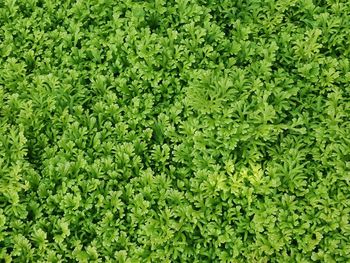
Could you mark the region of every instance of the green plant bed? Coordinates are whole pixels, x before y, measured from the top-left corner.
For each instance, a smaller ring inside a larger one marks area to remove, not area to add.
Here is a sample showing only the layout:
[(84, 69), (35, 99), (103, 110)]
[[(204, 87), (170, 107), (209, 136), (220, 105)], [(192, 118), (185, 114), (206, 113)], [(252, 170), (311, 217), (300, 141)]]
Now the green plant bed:
[(0, 0), (0, 262), (223, 262), (350, 262), (350, 1), (346, 0), (193, 0), (150, 0), (146, 1), (94, 0)]

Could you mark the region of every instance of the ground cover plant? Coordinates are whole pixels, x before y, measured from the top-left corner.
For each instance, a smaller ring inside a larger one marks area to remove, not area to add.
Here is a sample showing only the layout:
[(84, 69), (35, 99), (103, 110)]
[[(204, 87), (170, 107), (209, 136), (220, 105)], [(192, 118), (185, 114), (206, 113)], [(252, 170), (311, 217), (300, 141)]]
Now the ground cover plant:
[(148, 0), (144, 1), (130, 0), (0, 0), (0, 262), (302, 262), (350, 262), (350, 52), (350, 0)]

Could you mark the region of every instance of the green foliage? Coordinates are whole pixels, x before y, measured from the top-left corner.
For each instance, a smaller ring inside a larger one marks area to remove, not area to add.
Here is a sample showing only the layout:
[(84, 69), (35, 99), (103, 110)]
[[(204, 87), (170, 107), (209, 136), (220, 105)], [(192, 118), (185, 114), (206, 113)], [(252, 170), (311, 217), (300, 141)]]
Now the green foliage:
[(66, 1), (46, 0), (2, 0), (0, 4), (0, 262), (322, 262), (350, 262), (350, 47), (350, 0), (242, 0), (238, 1), (186, 0)]

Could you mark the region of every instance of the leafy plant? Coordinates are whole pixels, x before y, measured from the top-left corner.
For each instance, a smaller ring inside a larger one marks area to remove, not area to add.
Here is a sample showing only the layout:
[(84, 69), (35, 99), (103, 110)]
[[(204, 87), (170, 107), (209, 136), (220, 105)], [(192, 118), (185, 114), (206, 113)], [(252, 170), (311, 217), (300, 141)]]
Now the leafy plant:
[(350, 64), (349, 59), (350, 1), (275, 0), (208, 1), (196, 0), (100, 1), (0, 0), (0, 262), (348, 262), (350, 258), (350, 175)]

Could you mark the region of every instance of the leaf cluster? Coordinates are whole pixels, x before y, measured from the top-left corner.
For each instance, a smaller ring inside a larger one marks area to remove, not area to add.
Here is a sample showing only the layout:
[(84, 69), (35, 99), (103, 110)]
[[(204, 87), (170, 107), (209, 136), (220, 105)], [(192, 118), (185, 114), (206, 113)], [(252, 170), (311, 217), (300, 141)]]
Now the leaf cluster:
[(350, 258), (350, 56), (350, 2), (346, 0), (169, 0), (115, 0), (58, 1), (54, 0), (0, 0), (0, 262), (306, 262), (348, 262)]

